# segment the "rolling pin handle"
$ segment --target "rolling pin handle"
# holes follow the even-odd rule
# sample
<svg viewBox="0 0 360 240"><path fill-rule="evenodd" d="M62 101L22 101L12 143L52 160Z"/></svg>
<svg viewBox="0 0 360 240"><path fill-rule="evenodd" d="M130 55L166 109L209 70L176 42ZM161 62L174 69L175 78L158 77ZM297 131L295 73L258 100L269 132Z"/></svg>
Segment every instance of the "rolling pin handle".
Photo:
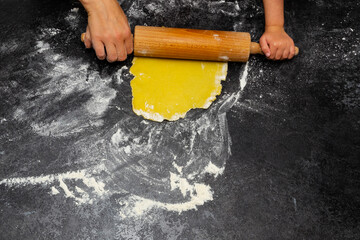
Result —
<svg viewBox="0 0 360 240"><path fill-rule="evenodd" d="M255 42L251 42L250 47L250 53L253 54L262 54L263 56L263 53L261 49L260 44ZM298 55L299 51L299 48L297 47L295 47L295 55Z"/></svg>
<svg viewBox="0 0 360 240"><path fill-rule="evenodd" d="M85 38L85 33L82 33L81 36L81 41L84 42Z"/></svg>

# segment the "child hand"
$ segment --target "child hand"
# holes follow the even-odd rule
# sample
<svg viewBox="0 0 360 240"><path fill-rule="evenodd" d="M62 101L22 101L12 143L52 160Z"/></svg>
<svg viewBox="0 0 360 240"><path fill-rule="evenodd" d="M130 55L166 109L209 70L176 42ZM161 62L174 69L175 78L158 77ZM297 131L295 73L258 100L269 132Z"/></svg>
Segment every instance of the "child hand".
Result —
<svg viewBox="0 0 360 240"><path fill-rule="evenodd" d="M93 47L99 60L103 60L106 58L108 62L123 61L126 59L128 54L132 53L133 49L133 43L130 28L126 17L117 0L81 0L88 13L88 24L84 40L85 48L89 48Z"/></svg>
<svg viewBox="0 0 360 240"><path fill-rule="evenodd" d="M277 26L267 26L264 33L260 39L260 45L263 52L268 59L276 60L293 59L295 52L295 48L294 43L292 39L285 31L283 27Z"/></svg>

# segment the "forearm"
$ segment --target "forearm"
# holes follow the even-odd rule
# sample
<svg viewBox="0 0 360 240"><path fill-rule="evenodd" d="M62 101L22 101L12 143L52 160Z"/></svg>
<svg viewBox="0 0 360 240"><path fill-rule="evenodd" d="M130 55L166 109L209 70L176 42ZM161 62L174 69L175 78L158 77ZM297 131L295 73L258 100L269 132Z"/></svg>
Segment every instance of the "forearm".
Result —
<svg viewBox="0 0 360 240"><path fill-rule="evenodd" d="M94 7L100 3L102 3L102 0L79 0L80 2L87 11L90 8Z"/></svg>
<svg viewBox="0 0 360 240"><path fill-rule="evenodd" d="M100 13L104 16L108 16L107 15L112 13L115 10L119 8L121 8L117 1L118 0L79 0L87 12L88 14L92 14L94 12Z"/></svg>
<svg viewBox="0 0 360 240"><path fill-rule="evenodd" d="M284 30L284 0L263 0L264 9L265 15L265 31L260 40L260 44L263 52L268 58L273 60L290 59L294 56L295 51L294 42Z"/></svg>
<svg viewBox="0 0 360 240"><path fill-rule="evenodd" d="M91 6L96 4L96 0L79 0L80 2L87 11L89 8L91 8Z"/></svg>
<svg viewBox="0 0 360 240"><path fill-rule="evenodd" d="M283 28L284 26L284 0L263 0L264 9L265 15L265 29L276 27L280 27Z"/></svg>

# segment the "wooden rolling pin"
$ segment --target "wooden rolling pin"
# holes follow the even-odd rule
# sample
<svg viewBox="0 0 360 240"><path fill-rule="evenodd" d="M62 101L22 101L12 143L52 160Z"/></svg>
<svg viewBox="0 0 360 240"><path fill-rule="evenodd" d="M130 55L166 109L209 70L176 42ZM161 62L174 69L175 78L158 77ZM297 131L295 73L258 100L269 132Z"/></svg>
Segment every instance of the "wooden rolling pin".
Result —
<svg viewBox="0 0 360 240"><path fill-rule="evenodd" d="M190 59L197 60L246 62L249 58L250 54L263 54L259 44L251 41L250 33L240 32L204 30L200 30L176 28L142 26L136 26L134 34L134 55L144 57L174 58L177 59ZM296 46L295 51L295 55L297 55L299 50ZM81 38L84 39L84 33Z"/></svg>

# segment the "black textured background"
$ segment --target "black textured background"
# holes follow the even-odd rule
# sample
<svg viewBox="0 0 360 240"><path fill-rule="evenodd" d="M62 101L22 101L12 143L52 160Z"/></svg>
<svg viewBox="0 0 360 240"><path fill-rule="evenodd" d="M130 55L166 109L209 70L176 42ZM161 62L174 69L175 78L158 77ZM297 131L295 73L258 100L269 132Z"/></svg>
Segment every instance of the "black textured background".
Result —
<svg viewBox="0 0 360 240"><path fill-rule="evenodd" d="M69 199L50 196L42 186L30 186L17 188L0 185L0 239L360 239L360 231L360 52L359 1L292 0L285 3L286 29L300 48L300 55L291 61L277 62L268 61L260 56L250 57L248 83L240 99L227 115L232 143L232 156L227 160L224 174L210 183L214 193L214 200L206 203L198 209L181 213L164 212L153 221L148 219L126 220L115 217L118 206L113 202L114 195L108 201L81 207L74 207ZM124 65L130 65L131 57L124 63L109 64L97 60L93 51L85 50L78 38L86 26L86 13L78 2L70 1L0 0L0 180L11 177L36 176L41 174L75 170L87 166L86 162L77 162L77 151L69 151L72 143L82 138L81 134L65 138L40 136L33 132L29 123L32 119L17 121L14 117L15 108L25 101L25 94L36 93L46 79L38 82L49 63L34 53L37 39L43 28L55 28L61 31L55 36L45 38L54 52L77 59L82 63L89 63L91 68L102 76L110 76ZM132 28L137 24L143 24L160 26L243 31L250 32L253 39L258 40L263 30L263 15L261 1L239 1L240 9L236 10L228 1L172 1L175 5L163 4L160 14L148 7L153 1L161 6L161 1L141 0L139 4L144 6L144 16L128 18ZM60 102L52 102L57 96L48 96L44 101L55 103L45 111L37 110L35 105L27 109L45 122L58 118L66 112L76 109L91 96L80 92ZM240 63L230 63L228 81L223 88L231 87L231 81L236 81L239 69L244 65ZM80 7L77 23L71 24L64 19L73 7ZM108 125L113 125L120 116L109 111L102 117ZM135 1L120 1L126 13ZM87 131L88 136L104 130L90 127ZM129 103L124 111L132 115ZM118 90L129 94L130 89Z"/></svg>

